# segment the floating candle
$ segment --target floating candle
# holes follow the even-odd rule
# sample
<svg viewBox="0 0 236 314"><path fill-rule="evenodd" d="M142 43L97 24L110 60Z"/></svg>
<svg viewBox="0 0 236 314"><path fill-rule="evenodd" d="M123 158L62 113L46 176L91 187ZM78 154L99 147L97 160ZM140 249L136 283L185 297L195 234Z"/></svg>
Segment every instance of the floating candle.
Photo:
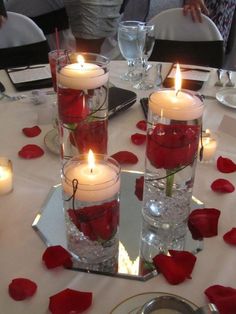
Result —
<svg viewBox="0 0 236 314"><path fill-rule="evenodd" d="M11 161L10 161L6 158L2 158L4 157L0 158L0 195L3 195L8 193L12 191L13 187L13 180L12 165Z"/></svg>

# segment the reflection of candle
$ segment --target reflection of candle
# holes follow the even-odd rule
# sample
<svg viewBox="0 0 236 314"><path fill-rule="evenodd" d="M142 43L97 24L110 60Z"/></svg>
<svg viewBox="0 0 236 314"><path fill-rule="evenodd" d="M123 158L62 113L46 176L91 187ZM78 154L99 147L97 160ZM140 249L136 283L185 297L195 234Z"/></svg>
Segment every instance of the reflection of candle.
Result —
<svg viewBox="0 0 236 314"><path fill-rule="evenodd" d="M149 102L149 106L152 112L164 118L175 120L180 120L184 121L196 119L202 116L203 110L203 105L199 98L189 93L190 92L180 91L181 87L181 77L179 67L177 64L175 87L175 89L167 89L159 90L150 95Z"/></svg>
<svg viewBox="0 0 236 314"><path fill-rule="evenodd" d="M112 163L104 158L102 159L94 160L93 166L85 159L76 162L76 158L72 160L65 169L63 184L63 188L65 193L69 195L73 195L73 190L72 183L73 179L78 180L78 184L76 193L75 198L81 201L88 202L98 202L112 197L119 192L120 187L119 168L116 164Z"/></svg>
<svg viewBox="0 0 236 314"><path fill-rule="evenodd" d="M212 135L209 130L206 130L205 136L204 134L202 138L203 154L202 161L208 161L212 160L215 154L217 146L217 141Z"/></svg>
<svg viewBox="0 0 236 314"><path fill-rule="evenodd" d="M59 71L58 76L58 84L64 87L80 90L93 89L97 88L105 84L108 80L108 72L106 73L101 67L97 65L92 63L85 63L82 56L78 56L78 62L76 63L69 64L64 67Z"/></svg>
<svg viewBox="0 0 236 314"><path fill-rule="evenodd" d="M13 188L13 176L11 162L5 158L0 158L0 195L3 195L9 193Z"/></svg>

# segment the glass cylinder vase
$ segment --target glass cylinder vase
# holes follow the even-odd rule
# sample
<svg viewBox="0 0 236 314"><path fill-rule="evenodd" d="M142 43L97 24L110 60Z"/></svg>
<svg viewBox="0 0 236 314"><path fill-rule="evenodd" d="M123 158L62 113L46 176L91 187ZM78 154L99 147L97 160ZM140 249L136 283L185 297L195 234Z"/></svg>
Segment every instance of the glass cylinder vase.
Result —
<svg viewBox="0 0 236 314"><path fill-rule="evenodd" d="M203 104L201 100L188 91L180 91L177 93L172 89L162 89L150 95L149 102L147 139L145 168L144 191L144 198L142 211L143 221L141 241L141 253L146 260L150 260L159 253L167 253L169 249L183 250L184 246L184 242L187 229L187 221L191 206L192 192L198 151L199 137L201 133L201 123L203 111Z"/></svg>
<svg viewBox="0 0 236 314"><path fill-rule="evenodd" d="M57 84L58 106L59 131L61 147L61 159L65 160L79 154L86 154L91 148L94 153L103 154L107 154L108 128L108 90L109 68L109 60L101 55L90 53L67 53L66 55L59 58L57 66Z"/></svg>
<svg viewBox="0 0 236 314"><path fill-rule="evenodd" d="M68 250L72 253L75 258L78 267L94 271L113 272L117 272L119 234L118 230L119 222L119 205L120 201L119 197L120 187L120 168L117 162L113 159L104 155L96 154L94 166L92 166L87 162L88 155L80 155L67 161L62 169L62 175L63 199Z"/></svg>

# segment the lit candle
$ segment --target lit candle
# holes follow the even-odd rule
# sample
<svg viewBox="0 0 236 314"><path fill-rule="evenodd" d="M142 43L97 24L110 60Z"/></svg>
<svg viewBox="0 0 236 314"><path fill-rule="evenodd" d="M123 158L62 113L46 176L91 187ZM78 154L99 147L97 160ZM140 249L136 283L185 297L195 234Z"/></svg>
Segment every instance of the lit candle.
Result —
<svg viewBox="0 0 236 314"><path fill-rule="evenodd" d="M115 164L105 158L96 160L91 150L88 155L88 161L85 159L76 162L76 159L72 160L65 169L64 178L62 181L64 192L69 195L73 195L73 189L72 182L75 178L78 182L77 189L75 195L75 199L85 202L99 202L108 199L112 197L119 192L120 186L120 175L119 177L120 168Z"/></svg>
<svg viewBox="0 0 236 314"><path fill-rule="evenodd" d="M203 110L203 105L200 99L189 92L185 91L181 91L181 74L180 69L178 63L177 65L175 81L175 89L167 89L159 90L150 95L149 102L149 106L152 112L162 117L174 120L180 120L184 121L197 119L202 116Z"/></svg>
<svg viewBox="0 0 236 314"><path fill-rule="evenodd" d="M205 135L203 135L202 140L203 152L202 161L208 161L212 160L215 154L217 146L217 141L210 132L211 131L207 129L205 133ZM201 147L201 142L199 146Z"/></svg>
<svg viewBox="0 0 236 314"><path fill-rule="evenodd" d="M8 193L12 191L13 187L13 179L12 166L11 161L5 158L0 158L0 195L3 195Z"/></svg>
<svg viewBox="0 0 236 314"><path fill-rule="evenodd" d="M64 67L58 72L57 76L58 80L58 84L64 87L80 90L94 89L99 87L105 84L108 80L108 72L105 72L103 68L97 65L92 63L88 63L84 62L84 58L80 55L77 60L79 62L75 63L69 64Z"/></svg>

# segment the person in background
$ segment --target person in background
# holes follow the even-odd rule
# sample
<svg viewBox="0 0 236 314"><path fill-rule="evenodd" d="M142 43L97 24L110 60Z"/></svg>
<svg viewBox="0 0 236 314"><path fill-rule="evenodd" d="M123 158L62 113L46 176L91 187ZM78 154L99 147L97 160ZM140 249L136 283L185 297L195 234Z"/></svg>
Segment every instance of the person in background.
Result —
<svg viewBox="0 0 236 314"><path fill-rule="evenodd" d="M123 0L64 0L65 5L69 19L69 21L72 32L76 39L77 50L84 52L88 52L99 53L102 45L106 37L112 37L116 33L120 15L119 11Z"/></svg>
<svg viewBox="0 0 236 314"><path fill-rule="evenodd" d="M3 0L0 0L0 28L6 19L7 17L7 15L6 11Z"/></svg>
<svg viewBox="0 0 236 314"><path fill-rule="evenodd" d="M75 40L73 36L69 27L69 23L68 18L64 4L63 0L26 0L22 1L16 0L4 0L6 10L18 13L25 15L29 17L41 28L45 35L48 41L51 50L55 50L57 47L57 41L55 31L57 28L60 48L65 49L75 49Z"/></svg>

